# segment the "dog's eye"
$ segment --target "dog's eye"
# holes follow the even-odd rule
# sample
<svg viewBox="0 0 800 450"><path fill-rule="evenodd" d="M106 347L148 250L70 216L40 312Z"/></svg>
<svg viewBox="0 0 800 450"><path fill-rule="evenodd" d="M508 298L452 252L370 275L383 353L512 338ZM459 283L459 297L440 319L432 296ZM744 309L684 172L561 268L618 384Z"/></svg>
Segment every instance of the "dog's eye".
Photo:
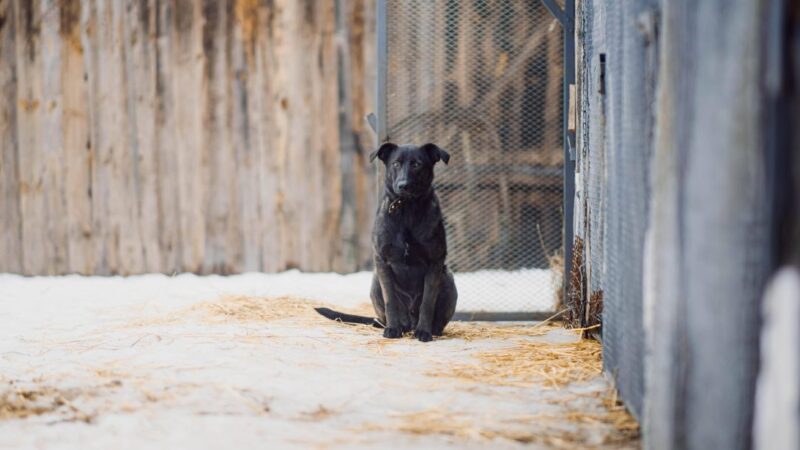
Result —
<svg viewBox="0 0 800 450"><path fill-rule="evenodd" d="M399 168L401 165L402 164L398 161L394 161L392 165L394 166L392 167Z"/></svg>
<svg viewBox="0 0 800 450"><path fill-rule="evenodd" d="M413 161L411 164L412 168L416 169L419 168L420 164L418 161Z"/></svg>

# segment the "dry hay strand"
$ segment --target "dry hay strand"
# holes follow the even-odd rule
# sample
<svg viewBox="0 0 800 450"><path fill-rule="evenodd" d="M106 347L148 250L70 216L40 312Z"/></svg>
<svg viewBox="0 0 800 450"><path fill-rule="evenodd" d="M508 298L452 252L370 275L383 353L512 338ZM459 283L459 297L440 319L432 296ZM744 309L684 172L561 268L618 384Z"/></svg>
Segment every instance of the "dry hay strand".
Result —
<svg viewBox="0 0 800 450"><path fill-rule="evenodd" d="M582 338L596 338L601 332L603 301L603 290L595 291L589 294L587 273L584 260L584 241L580 238L575 238L572 263L567 298L566 313L564 317L567 328L583 329Z"/></svg>
<svg viewBox="0 0 800 450"><path fill-rule="evenodd" d="M575 409L560 413L542 414L520 414L506 415L502 413L484 414L479 417L469 417L463 413L439 408L434 408L410 413L394 414L391 421L379 424L365 423L362 430L399 432L415 435L445 435L467 440L489 441L499 439L510 440L525 444L535 443L558 449L589 448L639 448L638 424L622 406L607 407L609 401L604 399L599 408L583 406L591 410Z"/></svg>
<svg viewBox="0 0 800 450"><path fill-rule="evenodd" d="M0 420L21 419L53 413L56 413L64 417L63 421L81 421L89 423L94 419L94 415L83 412L72 403L69 398L74 396L72 393L49 387L37 387L32 389L13 388L0 392Z"/></svg>
<svg viewBox="0 0 800 450"><path fill-rule="evenodd" d="M601 356L602 350L599 342L592 340L580 340L572 343L518 342L514 347L477 354L478 363L454 365L428 374L437 377L455 378L463 381L505 386L530 386L539 384L552 388L558 388L571 383L589 381L600 375L602 368Z"/></svg>
<svg viewBox="0 0 800 450"><path fill-rule="evenodd" d="M560 325L544 322L528 325L505 325L486 322L459 321L451 323L445 328L443 336L434 338L437 340L461 339L465 341L471 341L495 339L500 340L523 339L544 336L554 330L562 329ZM404 334L403 339L379 339L371 343L378 348L379 353L383 352L386 347L400 343L407 339L415 340L413 332L410 331ZM380 331L371 326L359 325L366 334L380 336Z"/></svg>
<svg viewBox="0 0 800 450"><path fill-rule="evenodd" d="M531 442L536 436L532 433L516 430L507 430L490 427L485 423L479 424L459 413L439 408L433 408L427 410L391 415L393 420L389 423L378 424L374 423L364 423L362 430L367 431L391 431L417 435L445 435L468 439L487 440L503 438L525 443Z"/></svg>
<svg viewBox="0 0 800 450"><path fill-rule="evenodd" d="M190 310L205 313L206 317L213 320L218 319L244 322L257 321L270 321L284 319L315 318L319 316L313 308L322 306L322 303L300 298L285 296L275 298L240 296L227 296L215 301L201 303L190 308Z"/></svg>
<svg viewBox="0 0 800 450"><path fill-rule="evenodd" d="M573 328L578 328L586 326L585 320L585 316L587 296L587 277L583 258L584 242L580 237L576 237L574 242L570 275L568 285L565 321L568 327Z"/></svg>
<svg viewBox="0 0 800 450"><path fill-rule="evenodd" d="M310 322L337 324L318 314L313 308L331 306L321 302L289 296L270 297L228 296L215 301L201 303L190 308L191 311L198 311L204 314L206 319L214 321L261 322L291 319L297 324L306 324ZM335 308L348 313L372 316L372 305L361 305L355 308ZM359 327L374 329L367 326L359 325Z"/></svg>
<svg viewBox="0 0 800 450"><path fill-rule="evenodd" d="M462 339L468 341L491 339L499 339L522 338L543 336L556 329L560 329L560 326L544 322L531 325L503 325L484 322L452 322L444 329L444 335L439 339Z"/></svg>
<svg viewBox="0 0 800 450"><path fill-rule="evenodd" d="M332 306L322 302L290 296L270 297L258 297L241 295L222 296L216 300L199 303L169 314L157 318L133 321L126 324L127 327L164 326L199 318L212 323L229 322L261 322L291 319L295 324L304 325L311 323L334 323L318 314L313 308ZM370 304L363 304L353 308L333 308L347 313L372 316L374 313Z"/></svg>
<svg viewBox="0 0 800 450"><path fill-rule="evenodd" d="M571 423L582 424L592 426L603 426L613 431L602 436L601 442L605 445L612 445L616 447L637 444L640 438L640 425L619 399L615 388L611 388L604 391L595 391L568 397L561 396L550 399L548 403L566 408L566 412L556 417ZM600 409L587 410L586 405L586 400L599 401Z"/></svg>
<svg viewBox="0 0 800 450"><path fill-rule="evenodd" d="M602 328L603 298L603 290L601 290L592 292L587 307L585 330L595 329L595 331L591 332L584 331L583 336L585 338L597 338L601 334Z"/></svg>
<svg viewBox="0 0 800 450"><path fill-rule="evenodd" d="M607 424L613 427L616 433L604 436L603 444L619 445L634 442L638 442L641 437L640 425L625 407L623 403L618 400L615 389L613 397L607 397L604 401L604 405L606 409L606 413L602 416L602 420Z"/></svg>
<svg viewBox="0 0 800 450"><path fill-rule="evenodd" d="M338 415L339 411L325 407L324 405L318 405L317 409L310 411L301 413L297 420L306 421L310 421L315 422L325 420L331 417Z"/></svg>

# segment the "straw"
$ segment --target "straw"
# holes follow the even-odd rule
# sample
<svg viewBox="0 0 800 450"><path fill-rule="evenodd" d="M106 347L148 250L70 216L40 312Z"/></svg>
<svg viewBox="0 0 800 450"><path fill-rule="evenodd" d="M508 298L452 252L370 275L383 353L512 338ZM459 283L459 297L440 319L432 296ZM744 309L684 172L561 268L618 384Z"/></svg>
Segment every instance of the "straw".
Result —
<svg viewBox="0 0 800 450"><path fill-rule="evenodd" d="M636 422L616 400L616 391L610 390L577 395L568 400L558 401L566 406L563 412L532 414L509 414L498 411L491 412L483 411L478 415L438 407L407 413L393 414L388 421L364 424L360 431L391 431L417 435L442 435L455 437L462 440L487 441L500 439L514 441L526 444L534 443L557 449L592 448L639 448L639 428ZM587 404L587 400L592 402L595 406Z"/></svg>
<svg viewBox="0 0 800 450"><path fill-rule="evenodd" d="M431 376L453 378L467 382L509 386L530 386L538 384L553 388L557 388L570 383L588 381L600 375L602 367L601 356L602 351L599 342L591 340L580 340L575 342L565 343L553 343L528 341L518 342L512 347L477 354L478 362L456 365L430 373Z"/></svg>

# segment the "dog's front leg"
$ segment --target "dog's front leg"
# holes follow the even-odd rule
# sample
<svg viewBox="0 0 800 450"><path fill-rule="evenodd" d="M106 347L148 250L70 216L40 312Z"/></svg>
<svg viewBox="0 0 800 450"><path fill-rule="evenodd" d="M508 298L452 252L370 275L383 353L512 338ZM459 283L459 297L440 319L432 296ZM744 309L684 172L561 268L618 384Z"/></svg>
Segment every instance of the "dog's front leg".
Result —
<svg viewBox="0 0 800 450"><path fill-rule="evenodd" d="M377 256L374 261L375 262L376 272L383 296L386 320L383 336L387 338L399 338L404 334L400 324L400 315L398 309L399 305L394 290L394 276L387 262Z"/></svg>
<svg viewBox="0 0 800 450"><path fill-rule="evenodd" d="M417 339L423 342L428 342L432 340L432 325L438 294L443 272L443 264L439 263L431 266L426 273L424 283L424 288L422 301L420 306L419 319L414 335Z"/></svg>

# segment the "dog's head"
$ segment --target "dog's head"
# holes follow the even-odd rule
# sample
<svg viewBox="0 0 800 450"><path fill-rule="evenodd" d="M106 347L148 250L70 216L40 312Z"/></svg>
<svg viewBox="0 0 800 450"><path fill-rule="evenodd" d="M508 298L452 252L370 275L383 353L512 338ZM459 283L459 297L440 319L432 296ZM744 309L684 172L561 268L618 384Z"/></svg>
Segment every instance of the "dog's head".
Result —
<svg viewBox="0 0 800 450"><path fill-rule="evenodd" d="M386 166L385 180L386 188L391 190L396 195L407 198L411 198L423 195L430 191L434 174L433 167L439 160L447 164L450 157L448 153L434 144L430 143L418 147L411 145L398 145L391 143L386 143L370 154L370 161L379 158Z"/></svg>

